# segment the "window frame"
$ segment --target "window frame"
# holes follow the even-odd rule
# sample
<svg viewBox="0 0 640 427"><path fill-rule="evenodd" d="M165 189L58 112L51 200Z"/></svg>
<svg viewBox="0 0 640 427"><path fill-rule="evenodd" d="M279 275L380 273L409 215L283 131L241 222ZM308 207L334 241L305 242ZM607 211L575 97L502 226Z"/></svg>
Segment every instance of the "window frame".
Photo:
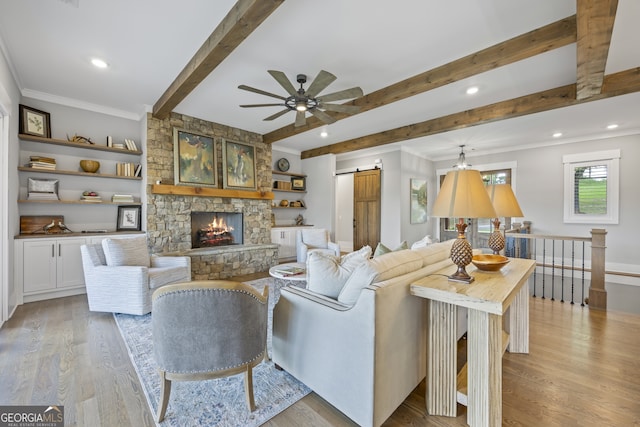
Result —
<svg viewBox="0 0 640 427"><path fill-rule="evenodd" d="M563 219L564 223L591 224L619 224L619 171L620 149L567 155L563 155L564 174L564 212ZM607 167L607 193L606 214L580 214L575 212L576 203L575 180L575 169L579 167L597 166L604 165Z"/></svg>

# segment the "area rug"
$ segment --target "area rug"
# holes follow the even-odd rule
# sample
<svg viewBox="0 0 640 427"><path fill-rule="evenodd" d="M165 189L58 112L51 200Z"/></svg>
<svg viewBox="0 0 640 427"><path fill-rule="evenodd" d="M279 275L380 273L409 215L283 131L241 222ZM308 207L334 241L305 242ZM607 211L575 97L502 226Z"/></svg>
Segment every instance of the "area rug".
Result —
<svg viewBox="0 0 640 427"><path fill-rule="evenodd" d="M256 408L254 412L248 412L244 391L244 373L224 378L202 381L173 381L170 399L164 421L158 426L217 426L221 427L250 426L259 426L287 408L309 393L310 389L287 373L275 369L272 361L260 363L253 371L254 393ZM113 314L128 350L130 358L136 370L154 418L157 411L161 388L160 378L153 354L151 331L151 314L140 316ZM246 282L260 290L269 285L269 321L268 348L271 352L272 309L279 296L279 288L285 284L294 284L271 278L267 278Z"/></svg>

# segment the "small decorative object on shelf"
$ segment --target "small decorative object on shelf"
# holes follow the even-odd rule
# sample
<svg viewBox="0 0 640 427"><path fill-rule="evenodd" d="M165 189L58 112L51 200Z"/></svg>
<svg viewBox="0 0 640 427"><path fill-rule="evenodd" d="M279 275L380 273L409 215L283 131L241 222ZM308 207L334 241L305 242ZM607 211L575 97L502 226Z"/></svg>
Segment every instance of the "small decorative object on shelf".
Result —
<svg viewBox="0 0 640 427"><path fill-rule="evenodd" d="M28 200L59 200L58 193L58 179L44 179L28 178Z"/></svg>
<svg viewBox="0 0 640 427"><path fill-rule="evenodd" d="M90 140L92 139L82 136L80 136L76 134L73 135L75 136L70 137L67 134L67 140L70 142L81 143L85 143L93 145L95 143Z"/></svg>
<svg viewBox="0 0 640 427"><path fill-rule="evenodd" d="M90 191L84 191L82 195L80 200L85 202L89 202L98 203L102 202L101 195L100 197L98 193L88 190Z"/></svg>
<svg viewBox="0 0 640 427"><path fill-rule="evenodd" d="M278 170L282 172L286 172L289 170L290 166L290 165L289 161L285 158L280 158L277 162L277 166Z"/></svg>
<svg viewBox="0 0 640 427"><path fill-rule="evenodd" d="M100 166L100 162L93 160L81 160L79 163L83 171L89 173L95 173L99 170Z"/></svg>
<svg viewBox="0 0 640 427"><path fill-rule="evenodd" d="M300 226L304 224L304 219L302 215L300 214L295 218L295 222L297 226Z"/></svg>
<svg viewBox="0 0 640 427"><path fill-rule="evenodd" d="M288 207L289 205L289 204L288 200L281 200L280 203L280 207Z"/></svg>

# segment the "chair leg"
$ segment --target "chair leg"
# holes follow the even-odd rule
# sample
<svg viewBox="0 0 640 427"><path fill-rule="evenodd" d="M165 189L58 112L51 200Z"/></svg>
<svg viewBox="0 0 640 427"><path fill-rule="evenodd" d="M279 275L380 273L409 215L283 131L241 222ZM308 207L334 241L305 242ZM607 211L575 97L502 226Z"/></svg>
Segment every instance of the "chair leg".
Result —
<svg viewBox="0 0 640 427"><path fill-rule="evenodd" d="M246 400L248 408L252 413L255 409L255 402L254 400L253 385L252 368L249 364L245 373L245 379L244 383Z"/></svg>
<svg viewBox="0 0 640 427"><path fill-rule="evenodd" d="M168 404L169 399L171 390L171 381L166 378L166 371L160 371L161 381L161 396L158 409L157 416L157 422L162 422L163 421Z"/></svg>

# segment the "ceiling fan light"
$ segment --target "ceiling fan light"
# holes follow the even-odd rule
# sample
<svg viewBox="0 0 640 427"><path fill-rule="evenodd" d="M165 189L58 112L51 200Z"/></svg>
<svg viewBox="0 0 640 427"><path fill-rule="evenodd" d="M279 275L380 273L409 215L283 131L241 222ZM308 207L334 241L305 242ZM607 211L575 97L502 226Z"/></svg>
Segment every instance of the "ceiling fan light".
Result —
<svg viewBox="0 0 640 427"><path fill-rule="evenodd" d="M308 111L307 110L307 106L305 102L301 101L302 102L297 102L295 107L297 111L302 112Z"/></svg>

